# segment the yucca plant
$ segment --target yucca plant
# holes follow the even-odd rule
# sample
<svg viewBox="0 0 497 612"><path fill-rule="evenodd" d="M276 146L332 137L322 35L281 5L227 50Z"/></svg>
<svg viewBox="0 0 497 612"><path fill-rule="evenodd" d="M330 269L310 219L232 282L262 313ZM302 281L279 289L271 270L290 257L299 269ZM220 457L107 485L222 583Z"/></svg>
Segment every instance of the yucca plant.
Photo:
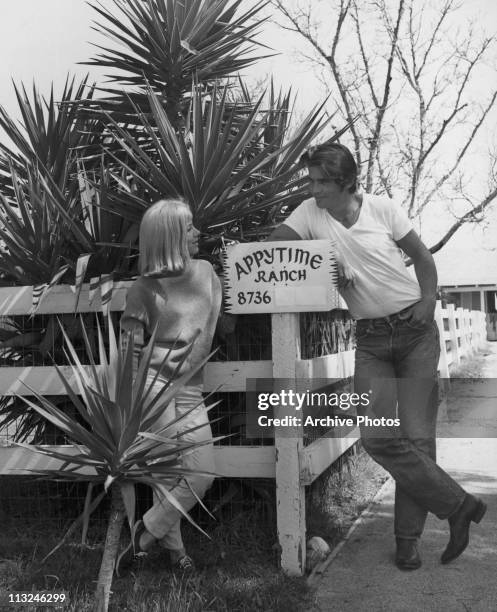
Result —
<svg viewBox="0 0 497 612"><path fill-rule="evenodd" d="M45 169L41 169L36 162L25 161L26 180L22 181L11 163L10 170L14 197L8 198L0 192L0 285L34 285L32 314L38 306L51 287L59 282L75 284L79 293L86 275L109 275L115 272L129 269L129 237L132 224L125 219L120 219L102 208L97 208L86 196L85 187L80 191L78 183L85 178L81 176L68 177L68 181L76 184L65 189L57 184ZM105 184L100 183L94 194L96 201L105 201ZM52 325L57 333L58 328Z"/></svg>
<svg viewBox="0 0 497 612"><path fill-rule="evenodd" d="M119 88L103 87L104 97L80 102L104 126L108 192L105 208L137 225L148 206L158 198L181 195L188 200L194 211L194 220L203 232L202 253L208 256L219 248L219 236L240 239L257 239L265 236L282 217L306 196L306 189L295 162L326 123L323 105L310 113L290 135L289 130L292 111L291 92L275 95L272 83L267 96L254 100L240 77L235 81L233 77L242 69L262 58L254 53L263 46L254 39L260 26L268 17L258 17L266 2L256 2L244 10L241 0L114 0L111 7L92 4L99 17L94 28L113 43L96 45L101 50L87 63L106 69L109 80L120 84ZM100 152L88 148L88 157L93 160Z"/></svg>
<svg viewBox="0 0 497 612"><path fill-rule="evenodd" d="M54 284L74 265L79 255L93 248L91 237L84 227L78 220L80 212L79 198L66 195L46 172L35 162L27 161L24 166L25 180L20 177L12 162L9 167L14 195L10 200L0 192L0 238L4 247L0 257L0 272L9 284L30 285L44 283Z"/></svg>
<svg viewBox="0 0 497 612"><path fill-rule="evenodd" d="M137 222L151 203L165 196L184 196L192 207L195 223L205 234L214 235L229 233L240 237L264 232L260 215L303 200L304 186L295 163L301 153L324 125L321 107L315 109L291 137L283 140L285 121L275 122L275 114L286 115L287 100L277 102L282 108L264 110L262 97L249 109L235 105L227 109L227 89L214 87L208 94L196 85L193 92L184 130L175 130L158 95L149 89L148 97L152 115L152 122L135 106L135 112L141 128L142 141L137 138L108 115L108 132L127 156L126 162L109 148L106 153L121 176L126 175L126 180L116 177L114 194L108 193L108 206L118 215ZM144 148L142 140L150 143Z"/></svg>
<svg viewBox="0 0 497 612"><path fill-rule="evenodd" d="M88 77L84 78L78 83L68 75L62 93L56 97L52 85L48 99L40 93L34 83L31 101L23 84L19 85L13 84L21 119L21 125L0 105L0 125L12 146L0 142L0 189L7 198L13 196L14 191L11 179L11 165L15 169L17 176L23 181L27 181L27 171L35 163L61 188L66 190L69 185L68 174L75 173L76 151L100 141L99 123L92 119L79 113L76 101L82 98L93 99L93 89L88 83ZM77 182L72 184L77 190Z"/></svg>
<svg viewBox="0 0 497 612"><path fill-rule="evenodd" d="M93 511L106 494L111 494L111 508L102 560L96 588L96 610L102 611L108 608L112 578L116 563L122 525L126 516L132 536L136 528L135 513L135 484L144 483L156 490L158 482L170 476L186 477L193 471L177 466L181 454L209 442L189 443L168 435L168 430L183 419L188 419L189 412L161 429L157 428L158 419L178 391L204 363L199 364L194 370L167 383L157 395L151 395L151 389L158 376L151 380L147 378L156 333L154 332L142 355L138 369L134 373L133 362L134 343L132 333L120 337L126 339L118 345L110 319L108 325L108 357L102 334L98 327L99 351L99 364L93 357L85 334L90 366L83 367L69 338L65 336L66 345L72 360L76 391L58 367L57 371L68 396L79 414L79 420L70 417L46 398L31 390L37 401L22 398L26 404L61 430L74 444L67 450L20 444L33 451L64 461L59 470L36 470L32 473L44 478L74 482L86 481L103 485L103 490L89 506L88 512ZM166 494L168 500L194 524L171 494ZM80 469L91 470L90 474L81 474Z"/></svg>
<svg viewBox="0 0 497 612"><path fill-rule="evenodd" d="M28 367L50 366L54 363L65 365L69 364L60 337L62 324L67 335L75 347L84 347L83 328L87 334L92 350L92 354L96 354L97 344L97 334L94 327L95 313L85 313L76 318L72 313L57 315L29 315L9 317L3 317L0 333L0 353L1 365L5 367ZM55 428L37 413L26 408L26 404L18 398L5 396L4 401L0 402L0 431L8 431L13 442L30 442L34 444L52 444L63 438L62 433ZM50 400L65 411L71 410L74 415L74 407L65 396L51 396Z"/></svg>
<svg viewBox="0 0 497 612"><path fill-rule="evenodd" d="M254 19L267 2L257 2L241 13L243 0L114 0L109 7L91 4L100 17L95 30L113 41L112 46L94 45L102 51L89 61L83 63L107 69L110 81L118 83L118 88L106 87L100 88L104 95L100 97L97 104L90 100L85 103L90 108L103 108L112 114L115 121L129 125L134 125L135 106L148 113L146 83L159 95L175 128L181 127L185 97L189 94L193 75L203 84L225 79L261 58L252 52L261 45L253 40L261 22Z"/></svg>
<svg viewBox="0 0 497 612"><path fill-rule="evenodd" d="M0 235L4 248L0 260L0 271L6 283L27 284L54 283L62 279L74 282L78 258L82 255L91 255L89 274L108 274L126 267L128 251L123 250L130 228L130 223L100 209L95 209L94 204L105 198L106 184L101 182L98 191L92 191L92 197L88 199L84 171L94 172L95 168L87 159L84 170L79 160L89 150L97 148L102 138L102 126L98 121L80 113L77 101L83 98L91 100L93 93L87 77L77 84L68 77L60 98L56 100L52 86L47 100L33 84L32 101L28 96L24 86L14 87L22 120L20 125L0 106L0 126L13 145L0 144ZM100 170L100 155L95 161L96 171Z"/></svg>
<svg viewBox="0 0 497 612"><path fill-rule="evenodd" d="M81 271L81 278L90 278L101 275L110 275L114 278L128 278L136 272L136 263L138 252L137 240L139 224L111 211L108 201L112 196L114 188L112 175L107 170L100 155L100 167L96 166L87 171L83 160L78 166L78 178L80 189L81 221L91 237L92 249L89 253L85 269Z"/></svg>
<svg viewBox="0 0 497 612"><path fill-rule="evenodd" d="M322 107L311 113L289 138L288 129L292 110L290 93L275 95L272 85L268 96L252 100L242 80L229 80L241 70L259 59L254 50L263 47L254 38L264 18L257 19L266 2L257 2L244 11L242 0L130 0L114 0L111 8L93 5L99 17L95 29L113 42L113 46L97 45L101 51L87 63L107 69L109 79L120 84L120 89L102 88L109 96L81 102L81 106L92 110L105 127L106 164L113 181L116 193L108 192L109 209L137 224L150 203L162 197L183 195L194 209L194 220L204 233L202 251L206 256L218 248L220 235L249 239L266 234L282 208L295 206L302 198L303 182L296 172L295 161L324 125ZM89 156L100 152L88 149Z"/></svg>
<svg viewBox="0 0 497 612"><path fill-rule="evenodd" d="M86 275L98 276L129 269L129 247L124 249L131 224L103 209L98 209L79 195L78 176L66 176L66 183L73 183L66 189L58 185L46 168L40 168L41 164L27 159L21 162L24 169L24 180L19 176L12 162L9 166L13 196L8 198L0 192L0 284L5 286L18 285L34 286L31 315L36 314L37 308L52 286L60 282L76 284L79 292ZM48 316L32 330L28 321L12 324L0 337L0 349L3 359L10 357L14 365L44 365L48 356L55 358L53 350L57 344L60 330L54 314ZM6 426L15 423L21 438L30 434L29 427L36 436L43 436L43 425L34 419L31 412L22 414L20 421L17 402L3 403L0 413L0 424ZM95 197L105 202L105 185L100 185ZM74 342L78 336L70 325L71 336ZM86 266L78 265L84 261Z"/></svg>

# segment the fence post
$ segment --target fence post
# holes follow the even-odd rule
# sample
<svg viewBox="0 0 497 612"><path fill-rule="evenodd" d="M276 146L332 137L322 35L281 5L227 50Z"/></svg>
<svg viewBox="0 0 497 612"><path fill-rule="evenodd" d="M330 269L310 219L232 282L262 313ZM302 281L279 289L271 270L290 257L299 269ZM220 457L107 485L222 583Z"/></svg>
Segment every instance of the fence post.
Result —
<svg viewBox="0 0 497 612"><path fill-rule="evenodd" d="M464 331L466 347L467 353L466 352L468 359L472 354L471 333L470 318L470 314L469 310L465 308L464 311Z"/></svg>
<svg viewBox="0 0 497 612"><path fill-rule="evenodd" d="M300 454L303 449L303 426L299 425L294 427L275 428L275 449L276 505L278 536L281 549L281 567L286 574L296 576L303 575L305 568L306 543L305 538L305 489L300 480ZM284 385L296 389L296 360L300 359L300 322L298 313L286 313L282 314L272 314L272 341L273 379L285 379ZM280 431L284 432L284 436L278 435ZM276 406L275 417L279 413Z"/></svg>
<svg viewBox="0 0 497 612"><path fill-rule="evenodd" d="M486 336L485 315L482 311L478 311L477 315L478 337L478 349L481 350L485 344Z"/></svg>
<svg viewBox="0 0 497 612"><path fill-rule="evenodd" d="M478 351L480 343L480 331L478 321L478 312L474 310L470 310L470 320L471 338L472 350L474 354Z"/></svg>
<svg viewBox="0 0 497 612"><path fill-rule="evenodd" d="M463 317L464 315L463 324L463 328L464 332L467 351L467 357L471 357L471 348L470 335L470 331L469 312L467 308L464 308Z"/></svg>
<svg viewBox="0 0 497 612"><path fill-rule="evenodd" d="M455 308L454 304L448 304L447 307L448 322L449 328L451 346L452 358L452 362L455 366L459 366L460 362L460 353L459 346L457 338L457 332L455 314Z"/></svg>
<svg viewBox="0 0 497 612"><path fill-rule="evenodd" d="M466 341L464 327L464 311L462 307L458 307L456 310L456 320L458 324L458 334L460 341L460 357L466 357L467 351Z"/></svg>
<svg viewBox="0 0 497 612"><path fill-rule="evenodd" d="M440 300L437 300L436 304L435 315L435 321L438 327L440 340L440 355L438 367L440 374L441 379L450 379L447 355L443 317L442 305Z"/></svg>
<svg viewBox="0 0 497 612"><path fill-rule="evenodd" d="M480 331L478 321L478 314L475 310L471 310L470 312L471 334L472 350L474 354L478 352L480 343Z"/></svg>
<svg viewBox="0 0 497 612"><path fill-rule="evenodd" d="M473 311L469 310L467 314L468 320L468 338L470 353L472 356L476 351L475 337L474 320Z"/></svg>
<svg viewBox="0 0 497 612"><path fill-rule="evenodd" d="M480 317L480 321L479 323L481 331L481 343L480 348L482 348L485 344L487 340L487 316L486 312L482 311L481 310Z"/></svg>

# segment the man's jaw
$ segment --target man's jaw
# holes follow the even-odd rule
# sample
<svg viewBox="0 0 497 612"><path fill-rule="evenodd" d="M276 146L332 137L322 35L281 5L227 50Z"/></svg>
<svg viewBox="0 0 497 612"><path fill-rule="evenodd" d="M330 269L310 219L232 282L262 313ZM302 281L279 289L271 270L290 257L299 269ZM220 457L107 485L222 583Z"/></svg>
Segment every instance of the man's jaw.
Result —
<svg viewBox="0 0 497 612"><path fill-rule="evenodd" d="M320 208L327 208L327 199L323 197L317 197L315 196L316 205Z"/></svg>

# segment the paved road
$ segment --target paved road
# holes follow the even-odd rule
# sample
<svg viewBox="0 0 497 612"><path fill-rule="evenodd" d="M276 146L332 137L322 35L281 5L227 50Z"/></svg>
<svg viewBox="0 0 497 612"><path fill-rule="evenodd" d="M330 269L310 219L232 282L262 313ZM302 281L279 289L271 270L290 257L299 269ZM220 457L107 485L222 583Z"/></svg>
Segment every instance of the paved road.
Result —
<svg viewBox="0 0 497 612"><path fill-rule="evenodd" d="M394 566L393 509L393 482L389 481L382 490L375 504L361 519L347 541L329 565L318 584L316 593L318 608L325 612L497 612L497 343L489 343L484 365L485 381L456 381L452 383L446 403L442 408L439 435L446 436L438 440L439 463L452 474L466 490L481 497L488 505L487 513L481 524L472 526L470 545L463 555L449 565L441 565L439 558L448 541L448 524L430 514L420 546L423 563L421 569L411 572L401 572Z"/></svg>

